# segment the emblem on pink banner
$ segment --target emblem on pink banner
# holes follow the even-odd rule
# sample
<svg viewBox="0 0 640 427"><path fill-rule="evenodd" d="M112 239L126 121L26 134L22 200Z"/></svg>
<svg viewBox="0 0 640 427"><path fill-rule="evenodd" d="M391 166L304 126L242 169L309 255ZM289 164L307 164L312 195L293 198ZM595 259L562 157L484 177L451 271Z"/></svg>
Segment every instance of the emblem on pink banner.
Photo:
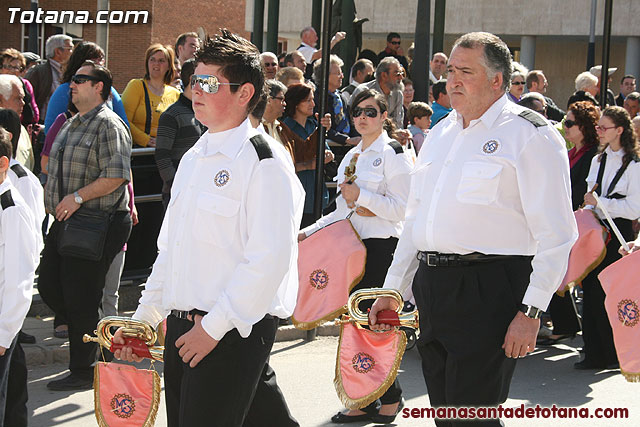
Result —
<svg viewBox="0 0 640 427"><path fill-rule="evenodd" d="M368 354L364 352L360 352L353 356L352 365L355 371L359 373L368 373L373 369L375 365L375 361L373 357Z"/></svg>
<svg viewBox="0 0 640 427"><path fill-rule="evenodd" d="M622 373L628 382L640 382L640 329L638 325L640 317L640 250L626 256L605 268L598 276L606 295L605 302L605 307L613 332L614 342Z"/></svg>
<svg viewBox="0 0 640 427"><path fill-rule="evenodd" d="M327 273L323 269L319 269L313 271L310 276L310 285L318 290L323 289L328 285L329 281L329 277Z"/></svg>

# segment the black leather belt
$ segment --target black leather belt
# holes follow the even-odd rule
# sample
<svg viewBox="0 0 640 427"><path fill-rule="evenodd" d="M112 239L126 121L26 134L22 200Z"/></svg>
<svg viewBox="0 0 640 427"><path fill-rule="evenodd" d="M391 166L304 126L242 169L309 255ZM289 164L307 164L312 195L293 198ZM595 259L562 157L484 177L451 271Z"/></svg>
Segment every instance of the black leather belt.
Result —
<svg viewBox="0 0 640 427"><path fill-rule="evenodd" d="M456 254L447 254L436 252L419 251L416 258L429 267L441 267L464 266L480 263L484 263L508 259L520 258L523 256L517 255L488 255L476 252L464 255Z"/></svg>
<svg viewBox="0 0 640 427"><path fill-rule="evenodd" d="M188 320L188 316L199 315L204 316L209 313L203 311L195 309L189 311L175 310L171 310L170 315L171 315L178 318L179 319Z"/></svg>

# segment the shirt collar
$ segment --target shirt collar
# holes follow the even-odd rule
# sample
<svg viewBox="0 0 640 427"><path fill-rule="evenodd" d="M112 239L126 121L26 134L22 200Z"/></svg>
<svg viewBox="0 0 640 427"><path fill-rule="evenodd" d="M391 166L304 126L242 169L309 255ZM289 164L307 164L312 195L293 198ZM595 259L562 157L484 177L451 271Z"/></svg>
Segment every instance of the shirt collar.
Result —
<svg viewBox="0 0 640 427"><path fill-rule="evenodd" d="M612 150L610 146L611 145L608 145L605 150L606 153L609 158L613 156L614 157L622 158L623 157L625 153L623 148L618 149L620 150L614 151Z"/></svg>
<svg viewBox="0 0 640 427"><path fill-rule="evenodd" d="M11 158L10 161L10 167L16 164L20 164L22 166L15 158Z"/></svg>
<svg viewBox="0 0 640 427"><path fill-rule="evenodd" d="M80 123L84 123L84 122L92 120L105 106L105 103L101 103L93 109L81 116L80 114L75 114L74 119Z"/></svg>
<svg viewBox="0 0 640 427"><path fill-rule="evenodd" d="M468 128L474 127L476 123L481 122L484 124L487 129L490 129L493 125L502 112L505 107L509 102L506 94L498 98L478 119L470 120ZM462 123L462 116L456 112L455 119Z"/></svg>
<svg viewBox="0 0 640 427"><path fill-rule="evenodd" d="M7 176L4 181L0 184L0 194L4 193L4 192L13 187L11 184L11 182Z"/></svg>
<svg viewBox="0 0 640 427"><path fill-rule="evenodd" d="M243 143L247 138L250 132L256 130L251 127L249 119L247 117L238 127L219 132L212 133L208 132L205 135L205 141L203 155L206 156L211 156L217 153L220 153L231 159L235 159L239 152Z"/></svg>
<svg viewBox="0 0 640 427"><path fill-rule="evenodd" d="M50 58L49 59L50 63L52 67L56 72L60 73L61 71L61 64L58 62Z"/></svg>
<svg viewBox="0 0 640 427"><path fill-rule="evenodd" d="M362 141L359 142L357 146L359 153L365 153L369 151L382 152L389 139L384 130L383 130L379 137L368 147L363 152L362 147Z"/></svg>
<svg viewBox="0 0 640 427"><path fill-rule="evenodd" d="M301 42L301 45L306 47L310 47L314 49L316 48L312 46L305 43L306 42Z"/></svg>

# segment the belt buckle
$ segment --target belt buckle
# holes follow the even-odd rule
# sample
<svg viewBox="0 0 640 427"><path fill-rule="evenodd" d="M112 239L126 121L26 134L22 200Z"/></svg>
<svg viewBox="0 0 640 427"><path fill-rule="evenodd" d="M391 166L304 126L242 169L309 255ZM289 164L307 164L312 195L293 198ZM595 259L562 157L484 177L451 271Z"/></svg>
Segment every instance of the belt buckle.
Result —
<svg viewBox="0 0 640 427"><path fill-rule="evenodd" d="M437 261L437 254L427 253L426 256L426 262L427 266L434 267L438 266Z"/></svg>

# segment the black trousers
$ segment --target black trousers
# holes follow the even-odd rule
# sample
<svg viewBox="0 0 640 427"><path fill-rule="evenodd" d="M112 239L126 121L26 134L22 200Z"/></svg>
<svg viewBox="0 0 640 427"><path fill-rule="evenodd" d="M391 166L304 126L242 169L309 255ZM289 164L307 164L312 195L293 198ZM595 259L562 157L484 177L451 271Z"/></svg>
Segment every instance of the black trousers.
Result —
<svg viewBox="0 0 640 427"><path fill-rule="evenodd" d="M27 409L26 404L28 399L27 386L27 370L25 356L24 352L16 336L10 346L6 351L4 355L0 357L0 426L5 426L18 427L27 426Z"/></svg>
<svg viewBox="0 0 640 427"><path fill-rule="evenodd" d="M568 335L575 334L580 330L580 326L576 312L572 302L572 297L568 290L563 297L560 296L554 293L549 305L549 312L553 325L553 334L560 335Z"/></svg>
<svg viewBox="0 0 640 427"><path fill-rule="evenodd" d="M276 323L272 316L268 315L254 325L250 335L246 338L242 338L236 328L226 333L217 346L193 368L183 362L175 345L176 340L193 327L193 322L168 316L164 356L164 374L168 427L212 427L216 426L227 427L242 426L249 409L275 339Z"/></svg>
<svg viewBox="0 0 640 427"><path fill-rule="evenodd" d="M612 329L604 305L605 293L597 276L605 268L621 258L618 249L620 245L612 232L612 237L607 246L607 252L604 261L582 281L583 291L583 332L585 359L589 364L602 367L618 362L617 355L614 344ZM616 218L614 221L627 242L633 240L632 221L624 219Z"/></svg>
<svg viewBox="0 0 640 427"><path fill-rule="evenodd" d="M269 364L269 357L264 366L248 413L243 423L243 427L296 427L300 425L291 415L283 394L277 383L275 372ZM274 317L273 320L277 328L279 319Z"/></svg>
<svg viewBox="0 0 640 427"><path fill-rule="evenodd" d="M376 238L363 239L367 252L367 257L363 279L355 286L351 293L361 289L370 288L382 288L387 271L391 264L394 252L398 242L397 238L391 237L386 239ZM402 391L400 383L397 378L394 382L384 394L380 398L381 404L392 404L400 401L402 395ZM366 313L372 306L374 300L365 300L360 304L359 308ZM375 401L367 407L367 410L373 410L377 406Z"/></svg>
<svg viewBox="0 0 640 427"><path fill-rule="evenodd" d="M421 335L417 344L422 360L422 369L432 406L495 406L506 401L517 359L507 358L501 347L508 327L517 313L528 284L531 271L531 257L519 257L458 267L428 267L421 262L412 286L420 317ZM436 426L455 426L462 423L451 420L436 420ZM471 425L501 425L499 420L485 420Z"/></svg>
<svg viewBox="0 0 640 427"><path fill-rule="evenodd" d="M67 256L61 256L57 251L57 241L62 224L55 220L46 239L40 266L40 274L38 282L38 290L44 302L56 313L62 315L69 325L70 359L69 369L74 374L92 379L97 349L97 343L83 343L82 338L84 334L92 334L99 319L98 309L101 302L106 274L114 258L129 238L132 225L130 214L123 211L115 214L108 231L102 259L93 261Z"/></svg>

